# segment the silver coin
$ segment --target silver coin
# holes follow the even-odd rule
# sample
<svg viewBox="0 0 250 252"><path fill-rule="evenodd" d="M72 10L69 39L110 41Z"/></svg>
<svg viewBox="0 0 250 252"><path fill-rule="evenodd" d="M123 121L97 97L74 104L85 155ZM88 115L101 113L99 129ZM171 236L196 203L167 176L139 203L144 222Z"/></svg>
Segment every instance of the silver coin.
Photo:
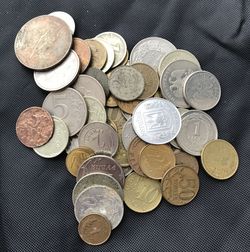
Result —
<svg viewBox="0 0 250 252"><path fill-rule="evenodd" d="M80 61L75 51L71 50L69 54L64 61L55 67L49 70L45 71L34 71L34 79L37 85L42 89L48 91L56 91L61 89L64 88L72 83L78 75L80 66Z"/></svg>
<svg viewBox="0 0 250 252"><path fill-rule="evenodd" d="M135 132L140 138L146 142L153 144L164 144L169 142L175 138L179 132L181 127L181 117L179 112L175 106L170 102L162 98L150 98L143 101L134 109L134 113L132 117L132 124Z"/></svg>
<svg viewBox="0 0 250 252"><path fill-rule="evenodd" d="M65 151L66 151L67 155L68 154L74 149L78 148L79 146L78 140L78 136L76 135L75 135L71 137L70 136L68 144Z"/></svg>
<svg viewBox="0 0 250 252"><path fill-rule="evenodd" d="M144 89L144 79L141 73L134 68L130 66L120 66L118 67L112 71L108 82L110 91L112 94L114 96L120 100L125 101L130 101L134 100L139 97L142 93Z"/></svg>
<svg viewBox="0 0 250 252"><path fill-rule="evenodd" d="M63 120L66 124L69 130L70 136L72 136L79 132L85 123L87 118L87 107L85 102L83 98L80 93L72 88L67 88L60 91L50 92L46 97L43 103L42 107L46 109L50 114L58 117Z"/></svg>
<svg viewBox="0 0 250 252"><path fill-rule="evenodd" d="M68 143L69 137L69 131L66 125L63 120L54 116L53 115L54 127L54 131L52 136L50 140L45 144L39 147L33 148L34 151L39 155L45 158L52 158L57 156L62 153L65 149Z"/></svg>
<svg viewBox="0 0 250 252"><path fill-rule="evenodd" d="M201 156L201 151L207 142L214 140L218 138L218 131L215 123L213 119L206 113L202 111L198 110L190 110L182 115L182 126L180 131L176 138L179 145L183 150L192 155L197 156Z"/></svg>
<svg viewBox="0 0 250 252"><path fill-rule="evenodd" d="M129 166L127 167L123 167L123 169L125 177L127 177L131 172L132 174L133 169Z"/></svg>
<svg viewBox="0 0 250 252"><path fill-rule="evenodd" d="M185 100L184 98L183 91L184 82L188 75L190 75L192 72L200 70L200 67L190 61L184 60L177 60L168 65L164 70L160 79L160 85L162 96L166 99L170 101L178 107L188 108L189 106Z"/></svg>
<svg viewBox="0 0 250 252"><path fill-rule="evenodd" d="M123 111L121 111L122 114L125 119L128 120L132 117L131 114L129 114Z"/></svg>
<svg viewBox="0 0 250 252"><path fill-rule="evenodd" d="M132 123L132 117L130 117L124 125L122 131L122 141L123 145L127 151L128 149L128 148L130 144L135 137L137 137L137 136L133 128Z"/></svg>
<svg viewBox="0 0 250 252"><path fill-rule="evenodd" d="M72 194L72 200L74 205L77 198L83 190L90 186L95 185L102 185L107 186L113 189L118 193L122 200L123 200L123 190L121 186L117 180L112 176L111 175L99 172L94 172L84 176L78 181L74 187Z"/></svg>
<svg viewBox="0 0 250 252"><path fill-rule="evenodd" d="M148 37L138 42L133 48L130 55L130 63L131 65L135 63L144 63L150 66L155 69L156 72L163 56L175 50L176 50L176 48L172 43L165 39L158 37Z"/></svg>
<svg viewBox="0 0 250 252"><path fill-rule="evenodd" d="M124 211L124 207L123 202L121 198L116 191L109 187L101 185L95 185L89 187L82 191L78 197L75 202L74 210L75 216L78 222L87 215L91 213L99 213L107 217L110 222L113 229L118 226L121 221L123 217Z"/></svg>
<svg viewBox="0 0 250 252"><path fill-rule="evenodd" d="M208 110L216 106L220 99L221 95L221 89L220 84L217 78L211 73L207 71L197 71L188 76L184 84L184 96L186 100L189 104L192 107L199 110Z"/></svg>

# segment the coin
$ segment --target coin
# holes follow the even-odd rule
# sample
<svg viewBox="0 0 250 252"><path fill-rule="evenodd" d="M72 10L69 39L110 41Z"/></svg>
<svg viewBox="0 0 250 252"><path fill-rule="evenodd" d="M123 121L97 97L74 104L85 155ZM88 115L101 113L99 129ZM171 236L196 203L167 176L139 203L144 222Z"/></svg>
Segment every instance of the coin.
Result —
<svg viewBox="0 0 250 252"><path fill-rule="evenodd" d="M117 103L120 109L124 112L130 114L132 114L134 109L140 102L141 101L136 100L130 101L124 102L126 101L117 100Z"/></svg>
<svg viewBox="0 0 250 252"><path fill-rule="evenodd" d="M124 195L123 194L123 190L119 182L112 176L111 175L99 172L93 172L82 177L76 184L73 190L72 195L72 200L74 205L77 198L83 190L85 190L87 187L95 185L103 185L109 187L113 189L118 193L122 200L123 200Z"/></svg>
<svg viewBox="0 0 250 252"><path fill-rule="evenodd" d="M71 137L70 136L68 144L66 148L66 153L68 154L74 149L78 148L79 146L78 140L78 136L76 135L75 135Z"/></svg>
<svg viewBox="0 0 250 252"><path fill-rule="evenodd" d="M153 180L149 178L140 176L134 172L133 172L127 176L125 181L124 192L124 201L127 206L132 210L139 213L144 213L149 212L156 208L159 204L162 198L161 188L160 185L159 181Z"/></svg>
<svg viewBox="0 0 250 252"><path fill-rule="evenodd" d="M162 179L163 175L171 168L175 166L175 162L176 162L174 153L170 147L166 145L153 145L149 144L143 148L140 154L139 163L140 166L144 174L150 178L155 179Z"/></svg>
<svg viewBox="0 0 250 252"><path fill-rule="evenodd" d="M184 86L184 96L186 100L190 106L196 109L203 110L208 110L216 106L220 99L221 95L221 89L220 84L217 78L211 73L207 71L197 71L189 75L185 81Z"/></svg>
<svg viewBox="0 0 250 252"><path fill-rule="evenodd" d="M131 66L141 73L144 79L145 87L144 85L144 90L140 97L138 97L139 100L143 100L147 98L151 97L155 94L158 89L159 85L159 78L157 72L151 67L150 66L143 63L136 63Z"/></svg>
<svg viewBox="0 0 250 252"><path fill-rule="evenodd" d="M45 15L43 16L39 16L32 19L22 26L22 27L17 34L15 41L15 53L18 60L25 66L32 69L37 70L44 70L54 66L63 60L68 53L70 49L72 41L72 35L66 23L59 18L52 16Z"/></svg>
<svg viewBox="0 0 250 252"><path fill-rule="evenodd" d="M178 60L169 64L164 70L161 76L160 81L160 85L162 96L166 99L170 101L178 107L186 108L190 107L189 106L185 100L183 94L183 90L184 82L188 75L190 75L192 72L200 70L200 67L193 63L193 62L185 60Z"/></svg>
<svg viewBox="0 0 250 252"><path fill-rule="evenodd" d="M118 130L116 125L112 120L108 119L107 123L117 132Z"/></svg>
<svg viewBox="0 0 250 252"><path fill-rule="evenodd" d="M67 86L71 84L74 79L78 76L80 64L79 58L76 53L72 49L69 54L62 63L61 63L55 67L46 71L34 71L34 79L37 85L42 89L48 91L56 91L66 87Z"/></svg>
<svg viewBox="0 0 250 252"><path fill-rule="evenodd" d="M130 64L129 63L129 59L128 61L129 57L129 53L127 49L126 55L124 59L121 63L120 65L125 65L129 66Z"/></svg>
<svg viewBox="0 0 250 252"><path fill-rule="evenodd" d="M79 235L83 241L90 245L100 245L106 242L109 238L111 234L112 227L110 221L104 216L100 214L92 213L94 214L89 214L84 217L80 222L78 226L78 231Z"/></svg>
<svg viewBox="0 0 250 252"><path fill-rule="evenodd" d="M91 52L90 48L86 42L83 39L75 37L74 39L73 37L73 49L77 54L79 58L80 62L80 71L81 73L85 71L85 70L88 66L90 64L91 56Z"/></svg>
<svg viewBox="0 0 250 252"><path fill-rule="evenodd" d="M143 101L135 108L132 118L132 122L135 133L144 141L153 144L162 144L167 143L174 139L180 131L181 125L181 119L180 114L176 107L170 102L164 99L160 98L150 98Z"/></svg>
<svg viewBox="0 0 250 252"><path fill-rule="evenodd" d="M165 39L158 37L149 37L144 39L143 39L136 44L133 48L130 55L130 64L139 63L144 63L150 66L157 71L159 65L161 60L164 55L173 51L177 49L176 48L172 43Z"/></svg>
<svg viewBox="0 0 250 252"><path fill-rule="evenodd" d="M180 165L179 165L172 168L166 172L161 182L162 193L165 200L174 205L179 206L184 205L190 202L194 199L198 192L199 188L199 177L198 177L196 172L191 168Z"/></svg>
<svg viewBox="0 0 250 252"><path fill-rule="evenodd" d="M123 169L125 177L126 177L133 172L133 169L129 166L125 167L123 167Z"/></svg>
<svg viewBox="0 0 250 252"><path fill-rule="evenodd" d="M70 136L72 136L79 132L79 131L85 123L87 118L87 107L85 102L83 98L80 93L72 88L66 88L61 91L51 92L48 94L44 100L42 107L49 111L53 115L57 116L65 122L69 130Z"/></svg>
<svg viewBox="0 0 250 252"><path fill-rule="evenodd" d="M123 126L126 122L126 120L122 114L121 110L118 108L108 108L107 111L107 115L109 120L113 121L116 125L117 131L121 133L123 128Z"/></svg>
<svg viewBox="0 0 250 252"><path fill-rule="evenodd" d="M72 175L76 177L78 173L78 171L82 163L90 157L94 155L94 151L88 147L86 147L82 146L74 149L70 152L69 153L66 158L66 165L67 169L70 173Z"/></svg>
<svg viewBox="0 0 250 252"><path fill-rule="evenodd" d="M125 119L128 120L133 117L130 115L132 114L129 114L123 111L121 111L122 114Z"/></svg>
<svg viewBox="0 0 250 252"><path fill-rule="evenodd" d="M103 153L108 154L114 156L118 148L118 138L117 133L112 127L107 124L100 122L93 122L84 126L81 130L78 137L80 147L81 145L89 147L95 151L95 153Z"/></svg>
<svg viewBox="0 0 250 252"><path fill-rule="evenodd" d="M113 229L117 227L123 218L124 210L123 202L121 198L116 191L109 187L101 185L95 185L89 187L82 191L76 200L74 208L75 216L78 222L87 215L91 213L103 214L110 222Z"/></svg>
<svg viewBox="0 0 250 252"><path fill-rule="evenodd" d="M42 145L48 142L52 135L53 134L54 126L53 120L51 116L47 111L42 108L38 107L30 107L22 111L17 120L16 125L16 134L21 143L28 147L34 148Z"/></svg>
<svg viewBox="0 0 250 252"><path fill-rule="evenodd" d="M122 131L122 140L123 146L124 146L127 151L129 147L129 146L133 139L137 137L136 133L134 131L132 124L132 117L127 120L127 121L124 125Z"/></svg>
<svg viewBox="0 0 250 252"><path fill-rule="evenodd" d="M238 168L239 162L238 154L237 153L234 147L228 142L224 140L220 139L216 140L214 140L207 143L204 147L201 154L201 158L202 164L206 172L212 177L216 179L223 180L227 179L233 176L236 172Z"/></svg>
<svg viewBox="0 0 250 252"><path fill-rule="evenodd" d="M201 151L206 143L210 141L210 140L214 140L218 138L218 133L216 125L213 119L206 113L202 111L196 110L190 110L182 115L182 126L180 131L176 138L177 142L182 149L188 153L195 156L201 156Z"/></svg>
<svg viewBox="0 0 250 252"><path fill-rule="evenodd" d="M107 100L107 105L106 103L107 107L112 107L110 108L117 107L118 106L117 101L117 100L114 96L110 95Z"/></svg>
<svg viewBox="0 0 250 252"><path fill-rule="evenodd" d="M118 128L118 135L119 143L117 151L115 155L114 154L114 159L122 166L120 167L125 167L129 166L128 160L127 151L124 147L122 141L121 133Z"/></svg>
<svg viewBox="0 0 250 252"><path fill-rule="evenodd" d="M128 66L120 66L113 70L110 77L108 82L110 91L114 97L115 96L118 99L124 101L130 101L134 100L139 97L142 93L144 89L144 81L143 77L140 72L135 69L135 68Z"/></svg>
<svg viewBox="0 0 250 252"><path fill-rule="evenodd" d="M155 93L153 97L163 98L162 97L161 90L159 88L156 93Z"/></svg>
<svg viewBox="0 0 250 252"><path fill-rule="evenodd" d="M67 127L63 120L54 116L53 115L54 127L54 131L52 136L49 141L45 144L41 146L33 148L36 153L41 156L45 158L52 158L57 156L62 153L65 149L68 143L69 137L69 132Z"/></svg>

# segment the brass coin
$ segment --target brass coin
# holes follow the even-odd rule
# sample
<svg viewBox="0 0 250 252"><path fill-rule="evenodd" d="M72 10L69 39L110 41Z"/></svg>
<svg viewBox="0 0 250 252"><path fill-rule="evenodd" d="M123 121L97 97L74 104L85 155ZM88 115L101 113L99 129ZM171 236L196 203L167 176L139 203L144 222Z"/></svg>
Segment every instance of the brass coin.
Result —
<svg viewBox="0 0 250 252"><path fill-rule="evenodd" d="M191 168L185 166L179 165L172 168L166 172L161 182L162 193L165 200L174 205L179 206L184 205L190 202L194 199L198 192L199 188L199 178L196 172Z"/></svg>
<svg viewBox="0 0 250 252"><path fill-rule="evenodd" d="M141 169L142 170L144 174L153 179L162 179L163 175L171 168L175 166L175 156L173 150L167 145L154 145L150 144L146 146L145 146L141 152L140 155L139 162Z"/></svg>
<svg viewBox="0 0 250 252"><path fill-rule="evenodd" d="M106 102L107 107L112 107L110 108L117 107L118 106L117 101L117 99L113 96L111 94L107 100L107 104Z"/></svg>
<svg viewBox="0 0 250 252"><path fill-rule="evenodd" d="M125 180L124 191L124 201L127 206L132 210L139 213L144 213L149 212L156 208L159 204L161 200L162 196L160 184L160 182L146 177L143 177L139 175L134 172L133 172L127 176Z"/></svg>
<svg viewBox="0 0 250 252"><path fill-rule="evenodd" d="M117 103L120 109L126 113L131 114L132 114L134 109L140 102L141 101L136 100L127 102L123 101L117 99Z"/></svg>
<svg viewBox="0 0 250 252"><path fill-rule="evenodd" d="M74 149L67 155L66 160L66 165L67 169L72 175L76 177L78 173L78 170L82 163L90 157L94 155L94 151L91 149L87 147L81 147Z"/></svg>
<svg viewBox="0 0 250 252"><path fill-rule="evenodd" d="M224 140L220 139L216 140L214 140L207 143L203 149L201 155L201 161L204 168L207 173L212 177L219 180L224 180L229 178L233 176L236 172L238 168L239 160L238 155L234 147L228 142Z"/></svg>

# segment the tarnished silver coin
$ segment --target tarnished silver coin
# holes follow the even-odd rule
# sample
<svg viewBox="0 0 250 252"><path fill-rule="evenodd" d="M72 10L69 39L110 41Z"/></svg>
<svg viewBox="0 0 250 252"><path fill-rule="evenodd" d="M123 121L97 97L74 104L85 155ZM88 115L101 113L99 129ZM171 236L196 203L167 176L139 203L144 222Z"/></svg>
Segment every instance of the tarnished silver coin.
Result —
<svg viewBox="0 0 250 252"><path fill-rule="evenodd" d="M181 127L181 117L179 112L177 108L170 102L162 98L150 98L143 101L135 108L132 118L132 124L135 132L140 138L146 142L153 144L164 144L169 142L175 138L179 132Z"/></svg>
<svg viewBox="0 0 250 252"><path fill-rule="evenodd" d="M127 151L128 149L128 148L133 139L137 136L133 128L132 123L132 117L130 117L124 125L122 131L122 140L123 146L124 146Z"/></svg>
<svg viewBox="0 0 250 252"><path fill-rule="evenodd" d="M63 120L66 124L69 130L70 136L72 136L79 132L85 123L87 118L87 107L85 102L83 98L80 93L72 88L67 88L60 91L50 92L46 97L43 102L42 107L46 109L50 114L58 117Z"/></svg>
<svg viewBox="0 0 250 252"><path fill-rule="evenodd" d="M90 148L95 151L96 155L97 153L101 154L101 153L110 155L114 156L118 148L118 137L117 133L112 127L105 123L99 122L93 122L84 126L81 130L78 137L79 145L82 146L86 146Z"/></svg>
<svg viewBox="0 0 250 252"><path fill-rule="evenodd" d="M67 127L63 120L54 116L52 116L54 123L54 131L52 136L50 140L45 144L41 146L33 148L33 149L38 155L43 157L46 158L52 158L57 156L62 153L65 149L68 143L69 137L69 132Z"/></svg>
<svg viewBox="0 0 250 252"><path fill-rule="evenodd" d="M178 107L188 108L189 106L185 100L184 98L183 91L184 82L188 75L190 75L192 72L200 70L200 67L193 63L193 62L185 60L178 60L169 64L164 70L161 76L160 81L160 85L162 96L166 99L170 101Z"/></svg>
<svg viewBox="0 0 250 252"><path fill-rule="evenodd" d="M214 140L218 138L218 132L217 127L213 119L206 113L202 111L198 110L190 110L182 115L182 126L180 131L176 138L179 145L183 150L192 155L197 156L201 156L201 151L205 145L207 143L211 140Z"/></svg>
<svg viewBox="0 0 250 252"><path fill-rule="evenodd" d="M139 97L142 93L144 89L144 79L141 73L134 68L130 66L120 66L113 70L111 74L108 82L110 91L114 97L115 96L118 99L124 101L130 101L134 100Z"/></svg>
<svg viewBox="0 0 250 252"><path fill-rule="evenodd" d="M108 174L99 172L94 172L84 176L78 181L74 187L72 194L72 200L74 205L77 198L83 190L90 186L97 185L102 185L107 186L113 189L118 193L122 200L123 200L123 190L121 186L117 180L112 176Z"/></svg>
<svg viewBox="0 0 250 252"><path fill-rule="evenodd" d="M76 135L72 136L69 138L69 141L65 151L66 151L67 155L68 154L74 149L78 148L79 146L78 140L78 136Z"/></svg>
<svg viewBox="0 0 250 252"><path fill-rule="evenodd" d="M95 185L89 187L82 191L78 197L75 202L74 210L75 216L78 222L85 216L91 213L99 213L107 217L110 222L113 229L118 226L121 221L123 217L124 211L124 207L123 202L121 198L117 192L113 189L109 187L101 185Z"/></svg>
<svg viewBox="0 0 250 252"><path fill-rule="evenodd" d="M129 175L131 172L132 174L133 169L129 166L127 167L123 167L123 169L125 177Z"/></svg>
<svg viewBox="0 0 250 252"><path fill-rule="evenodd" d="M172 43L165 39L158 37L149 37L144 39L143 39L136 44L133 48L130 55L130 64L139 63L144 63L150 66L156 70L157 71L161 60L163 56L175 50L176 50L176 48Z"/></svg>
<svg viewBox="0 0 250 252"><path fill-rule="evenodd" d="M79 72L80 65L80 61L79 58L75 52L75 51L71 50L69 54L64 60L64 61L55 67L49 70L45 71L34 71L34 79L37 85L42 89L48 91L56 91L61 89L69 85L74 81L77 76Z"/></svg>
<svg viewBox="0 0 250 252"><path fill-rule="evenodd" d="M184 84L184 96L188 104L192 107L199 110L208 110L216 106L220 99L221 95L221 89L220 84L217 78L211 73L207 71L197 71L188 76Z"/></svg>

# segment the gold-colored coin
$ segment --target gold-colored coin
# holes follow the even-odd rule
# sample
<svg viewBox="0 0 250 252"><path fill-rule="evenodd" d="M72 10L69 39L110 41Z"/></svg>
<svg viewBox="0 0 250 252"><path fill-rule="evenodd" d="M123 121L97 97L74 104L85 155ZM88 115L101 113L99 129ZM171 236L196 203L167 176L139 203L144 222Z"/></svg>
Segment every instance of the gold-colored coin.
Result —
<svg viewBox="0 0 250 252"><path fill-rule="evenodd" d="M166 172L161 182L162 193L165 200L174 205L179 206L184 205L190 202L194 199L198 192L199 188L199 178L196 172L191 168L180 165L179 165L172 168Z"/></svg>
<svg viewBox="0 0 250 252"><path fill-rule="evenodd" d="M67 169L72 175L76 177L80 166L84 161L95 154L93 150L87 147L80 147L75 149L74 149L67 155L66 160L66 165Z"/></svg>
<svg viewBox="0 0 250 252"><path fill-rule="evenodd" d="M145 175L153 179L162 179L163 175L171 168L175 166L175 156L173 151L170 146L164 144L160 145L155 145L149 144L143 148L140 154L140 159L139 163L142 170Z"/></svg>
<svg viewBox="0 0 250 252"><path fill-rule="evenodd" d="M125 102L126 101L122 101L117 99L117 103L120 109L126 113L131 114L133 113L133 111L138 104L141 102L137 100Z"/></svg>
<svg viewBox="0 0 250 252"><path fill-rule="evenodd" d="M107 107L112 107L110 108L117 107L118 106L117 101L117 100L114 96L110 95L109 98L108 98L106 103Z"/></svg>
<svg viewBox="0 0 250 252"><path fill-rule="evenodd" d="M133 172L127 176L125 180L124 191L124 201L127 206L132 210L139 213L145 213L151 211L156 208L159 204L161 200L162 196L160 184L160 182L146 177L143 177L139 175L134 172Z"/></svg>
<svg viewBox="0 0 250 252"><path fill-rule="evenodd" d="M220 139L216 140L211 141L205 145L201 153L201 161L204 168L207 173L212 177L216 179L223 180L227 179L233 176L236 172L238 168L239 160L238 155L234 147L228 142L224 140Z"/></svg>

